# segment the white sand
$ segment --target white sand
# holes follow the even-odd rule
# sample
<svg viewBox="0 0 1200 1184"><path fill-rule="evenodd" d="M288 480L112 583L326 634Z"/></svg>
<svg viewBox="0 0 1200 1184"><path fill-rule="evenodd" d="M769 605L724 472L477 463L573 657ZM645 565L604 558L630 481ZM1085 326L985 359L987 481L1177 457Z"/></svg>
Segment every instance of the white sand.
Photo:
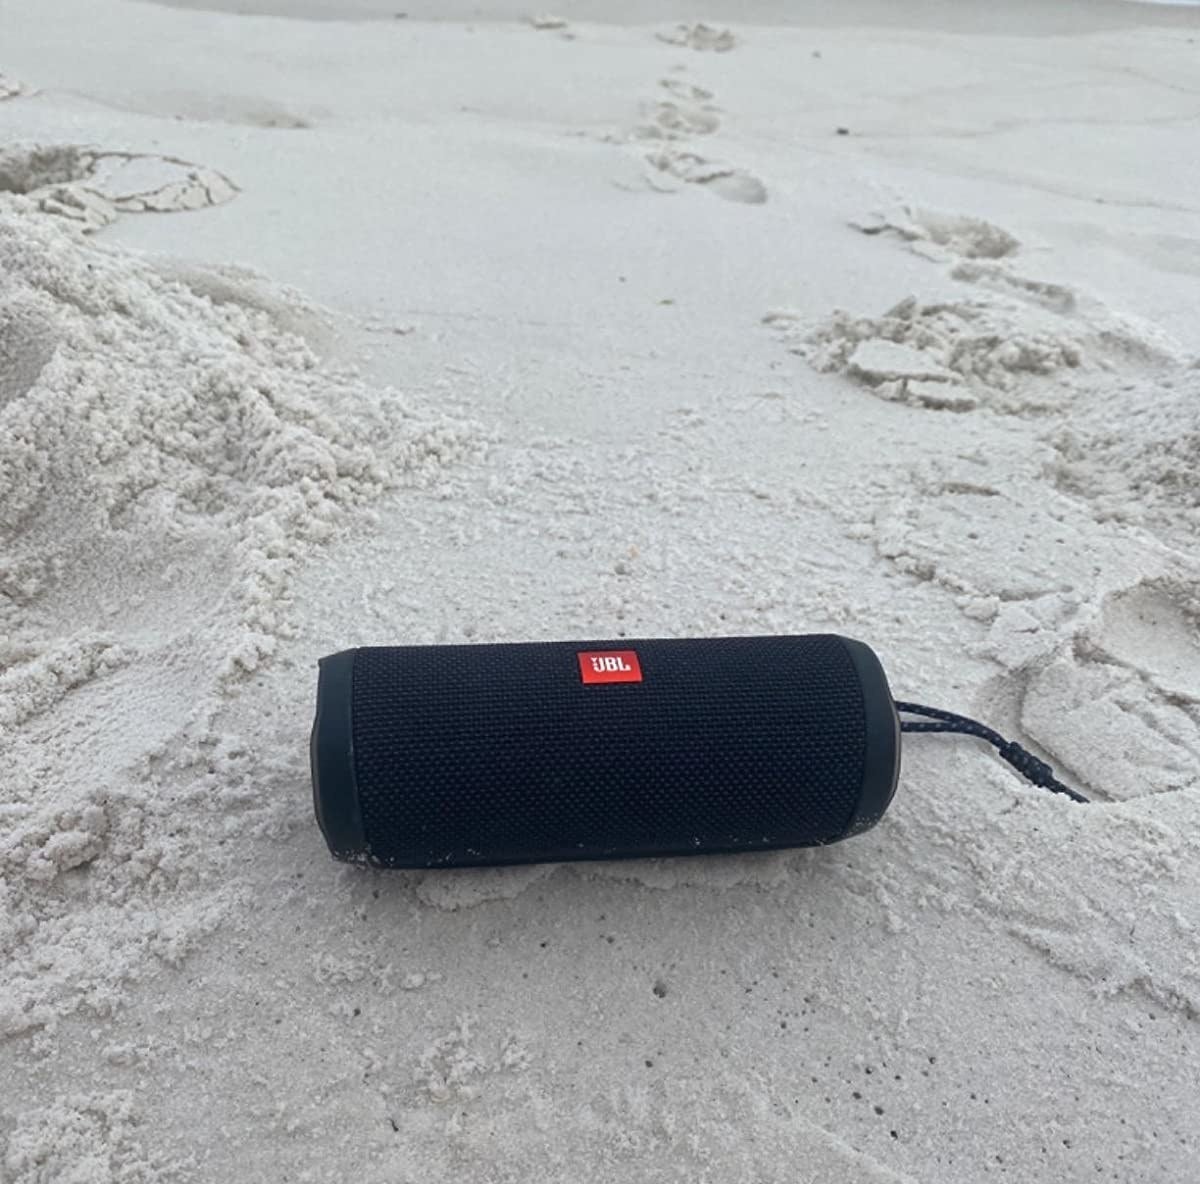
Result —
<svg viewBox="0 0 1200 1184"><path fill-rule="evenodd" d="M805 5L452 5L284 0L170 7L119 0L0 0L0 1181L10 1184L187 1181L1195 1181L1200 1168L1200 374L1196 12L1153 5ZM370 873L333 864L312 821L306 747L318 656L354 643L825 631L861 636L880 651L898 694L977 713L1037 749L1095 801L1083 808L1029 787L974 741L912 739L897 802L878 829L836 848L765 856L437 874Z"/></svg>

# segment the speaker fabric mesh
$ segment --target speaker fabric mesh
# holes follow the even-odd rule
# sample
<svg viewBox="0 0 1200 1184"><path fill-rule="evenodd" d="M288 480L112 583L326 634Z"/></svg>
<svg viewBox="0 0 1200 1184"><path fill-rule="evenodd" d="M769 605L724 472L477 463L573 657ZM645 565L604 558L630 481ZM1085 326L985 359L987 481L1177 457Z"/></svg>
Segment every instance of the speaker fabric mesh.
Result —
<svg viewBox="0 0 1200 1184"><path fill-rule="evenodd" d="M349 737L329 736L318 797L339 794L356 796L358 841L338 845L325 827L333 852L392 867L434 867L759 849L829 842L870 825L882 813L894 788L899 746L882 752L895 717L882 672L867 648L832 635L816 636L362 648L336 658L349 668L348 705L327 703L320 708L345 720ZM586 683L581 675L580 652L635 651L642 681ZM864 685L862 652L868 655L884 691ZM861 808L869 781L875 798L887 793L874 814ZM314 734L314 782L318 781L320 718Z"/></svg>

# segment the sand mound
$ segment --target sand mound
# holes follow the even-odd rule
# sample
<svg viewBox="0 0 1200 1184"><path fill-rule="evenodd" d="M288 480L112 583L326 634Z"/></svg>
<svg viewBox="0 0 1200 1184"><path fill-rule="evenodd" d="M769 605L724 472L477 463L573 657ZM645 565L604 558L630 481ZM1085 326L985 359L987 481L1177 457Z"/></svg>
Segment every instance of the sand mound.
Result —
<svg viewBox="0 0 1200 1184"><path fill-rule="evenodd" d="M844 373L885 399L938 409L968 410L985 403L995 409L1014 412L1044 409L1048 404L1046 394L1027 380L1054 377L1081 367L1090 356L1084 336L1072 326L1050 326L1014 301L969 299L951 302L921 302L910 296L878 317L858 316L839 310L795 339L792 348L821 372ZM767 323L788 328L787 314L769 314Z"/></svg>
<svg viewBox="0 0 1200 1184"><path fill-rule="evenodd" d="M392 392L368 390L350 374L324 369L305 341L226 291L220 303L164 276L134 256L96 248L51 218L11 211L0 217L0 607L0 759L13 773L0 784L0 854L1 1032L43 1023L84 999L103 1007L138 949L175 957L184 936L209 925L220 902L202 891L190 897L186 922L164 907L153 920L122 916L120 906L137 884L167 891L214 875L212 859L192 861L209 805L174 799L168 785L172 763L155 757L156 744L203 713L269 657L290 626L289 588L296 569L347 513L392 486L427 480L475 446L472 430L448 421L421 419ZM201 746L182 757L234 768L237 756ZM100 912L109 931L101 943L95 937Z"/></svg>
<svg viewBox="0 0 1200 1184"><path fill-rule="evenodd" d="M1004 257L1018 250L1015 236L979 218L923 214L909 222L851 223L865 234L896 232L933 261L952 264L946 278L956 286L953 296L923 299L911 294L880 315L857 315L839 308L815 324L784 309L767 313L763 322L784 334L790 349L822 372L843 374L883 399L935 410L969 411L982 407L1012 415L1073 411L1081 381L1091 390L1099 376L1107 386L1113 374L1134 375L1144 389L1146 375L1181 365L1176 345L1157 328L1118 315L1095 299L1082 297L1068 285L1022 274Z"/></svg>

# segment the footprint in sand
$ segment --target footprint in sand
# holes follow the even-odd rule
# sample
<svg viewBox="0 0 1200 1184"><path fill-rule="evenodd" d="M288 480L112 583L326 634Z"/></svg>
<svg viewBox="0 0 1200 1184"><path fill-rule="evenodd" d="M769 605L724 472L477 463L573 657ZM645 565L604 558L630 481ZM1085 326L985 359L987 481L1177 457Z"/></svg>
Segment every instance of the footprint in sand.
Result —
<svg viewBox="0 0 1200 1184"><path fill-rule="evenodd" d="M738 40L730 29L719 29L703 23L691 24L679 24L670 32L656 34L659 40L672 45L684 47L699 51L728 52L737 46Z"/></svg>
<svg viewBox="0 0 1200 1184"><path fill-rule="evenodd" d="M727 200L748 204L763 204L767 199L767 189L761 180L746 170L709 159L682 146L690 138L715 134L721 127L720 109L712 102L714 95L712 91L679 78L661 78L658 86L668 94L643 109L644 120L631 132L635 139L664 141L663 146L644 157L651 170L643 178L652 188L662 192L676 192L682 184L698 185ZM694 44L694 48L732 48L732 34L698 26L679 26L680 44ZM715 44L722 38L730 38L729 43Z"/></svg>
<svg viewBox="0 0 1200 1184"><path fill-rule="evenodd" d="M709 160L694 153L664 147L646 156L646 160L658 176L700 186L724 199L749 204L764 204L768 198L767 190L763 182L749 172ZM675 187L669 183L655 187L670 190Z"/></svg>
<svg viewBox="0 0 1200 1184"><path fill-rule="evenodd" d="M837 309L821 323L809 324L787 311L769 312L763 321L785 334L790 348L819 371L845 374L883 398L934 409L967 410L983 405L1012 415L1071 411L1076 436L1106 431L1099 413L1098 380L1105 389L1123 381L1137 383L1148 371L1179 366L1179 349L1151 326L1117 315L1099 301L1079 296L1067 286L1022 276L995 259L964 258L951 269L949 278L985 290L924 302L910 295L880 316L862 316ZM1154 413L1156 439L1171 435L1183 418L1159 410ZM1082 398L1084 374L1088 383L1086 400Z"/></svg>
<svg viewBox="0 0 1200 1184"><path fill-rule="evenodd" d="M89 184L122 212L173 212L198 209L222 204L236 196L237 188L227 177L215 170L172 157L126 153L101 153L93 157Z"/></svg>
<svg viewBox="0 0 1200 1184"><path fill-rule="evenodd" d="M223 204L237 194L237 187L222 173L181 159L150 154L99 151L74 145L32 145L0 149L0 193L16 193L33 199L43 211L81 223L85 230L93 230L114 221L119 212L176 212Z"/></svg>
<svg viewBox="0 0 1200 1184"><path fill-rule="evenodd" d="M1063 285L1028 278L1011 271L1007 261L1020 249L1020 241L1008 231L981 218L949 214L906 205L898 213L888 214L875 213L866 218L853 220L848 225L866 235L887 235L901 238L916 253L937 262L945 263L957 260L950 274L953 279L989 288L1063 314L1074 311L1076 304L1075 292Z"/></svg>
<svg viewBox="0 0 1200 1184"><path fill-rule="evenodd" d="M1060 491L1082 499L1096 518L1147 525L1160 536L1191 551L1200 535L1200 424L1195 410L1200 403L1200 371L1193 367L1142 366L1127 378L1117 376L1089 390L1088 397L1049 441L1060 456L1052 475Z"/></svg>
<svg viewBox="0 0 1200 1184"><path fill-rule="evenodd" d="M985 403L993 409L1015 414L1045 412L1068 397L1059 387L1063 378L1090 361L1103 361L1102 343L1079 325L1031 311L1011 301L971 300L923 303L910 296L879 317L856 316L839 310L821 324L807 329L789 312L770 312L763 321L788 335L789 347L821 372L842 373L886 399L934 409L965 411Z"/></svg>
<svg viewBox="0 0 1200 1184"><path fill-rule="evenodd" d="M701 103L710 101L715 97L712 91L677 78L665 78L659 80L659 86L676 98L693 103Z"/></svg>
<svg viewBox="0 0 1200 1184"><path fill-rule="evenodd" d="M1023 730L1100 796L1125 800L1194 786L1200 758L1200 588L1184 579L1158 577L1106 595L1097 617L1043 666L1002 676L1014 684ZM1011 616L1028 610L1013 604L1004 610Z"/></svg>
<svg viewBox="0 0 1200 1184"><path fill-rule="evenodd" d="M1200 706L1200 586L1180 580L1159 579L1143 581L1132 588L1111 594L1106 600L1100 620L1088 638L1089 648L1103 660L1110 660L1138 671L1164 695L1180 705Z"/></svg>
<svg viewBox="0 0 1200 1184"><path fill-rule="evenodd" d="M712 103L713 92L678 79L661 79L659 85L670 97L656 102L645 111L648 120L635 129L635 137L649 139L680 140L692 136L714 134L720 127L719 109Z"/></svg>
<svg viewBox="0 0 1200 1184"><path fill-rule="evenodd" d="M31 197L42 211L76 222L86 231L94 231L114 221L118 214L110 202L90 187L78 183L89 175L90 167L83 150L73 145L32 145L0 149L0 194L8 193Z"/></svg>
<svg viewBox="0 0 1200 1184"><path fill-rule="evenodd" d="M1060 314L1068 314L1075 310L1077 301L1074 291L1067 286L1022 276L1008 269L1007 265L986 260L964 259L953 268L950 274L952 279L973 284L1016 297Z"/></svg>
<svg viewBox="0 0 1200 1184"><path fill-rule="evenodd" d="M866 235L894 235L908 243L919 253L944 261L947 255L969 259L1000 259L1014 254L1020 246L1019 240L1008 232L981 218L946 214L926 209L906 206L891 214L876 213L850 222L851 227Z"/></svg>
<svg viewBox="0 0 1200 1184"><path fill-rule="evenodd" d="M700 105L670 101L659 101L646 111L647 121L635 128L635 137L644 139L681 140L692 136L713 134L720 128L720 119L715 108L708 104Z"/></svg>
<svg viewBox="0 0 1200 1184"><path fill-rule="evenodd" d="M1180 362L1180 349L1154 326L1123 316L1065 285L1020 274L1011 261L1021 244L1014 234L984 219L905 206L901 214L879 215L849 223L862 234L899 236L920 256L950 267L948 278L984 291L925 304L910 296L879 318L854 317L840 311L794 347L819 369L842 371L888 398L924 406L968 409L977 394L986 393L993 409L1013 411L1061 410L1070 393L1051 391L1051 386L1071 387L1069 371L1088 368L1096 375L1112 375ZM767 322L786 327L787 314L769 314ZM949 386L958 383L970 388L966 394ZM1075 410L1084 415L1096 400Z"/></svg>

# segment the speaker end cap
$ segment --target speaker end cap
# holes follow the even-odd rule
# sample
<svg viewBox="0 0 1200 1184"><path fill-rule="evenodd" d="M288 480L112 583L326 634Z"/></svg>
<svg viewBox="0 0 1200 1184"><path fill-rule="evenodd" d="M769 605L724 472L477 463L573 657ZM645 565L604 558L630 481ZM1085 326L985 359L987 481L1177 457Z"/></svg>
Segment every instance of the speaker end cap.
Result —
<svg viewBox="0 0 1200 1184"><path fill-rule="evenodd" d="M901 754L901 736L899 719L883 667L873 650L862 642L848 638L842 638L859 678L863 696L865 721L865 746L863 783L858 806L844 837L852 836L870 829L881 819L893 799L899 779Z"/></svg>
<svg viewBox="0 0 1200 1184"><path fill-rule="evenodd" d="M357 651L352 649L320 659L316 713L310 741L310 761L316 819L333 857L343 860L363 860L366 856L366 844L354 770L352 697L354 664Z"/></svg>

